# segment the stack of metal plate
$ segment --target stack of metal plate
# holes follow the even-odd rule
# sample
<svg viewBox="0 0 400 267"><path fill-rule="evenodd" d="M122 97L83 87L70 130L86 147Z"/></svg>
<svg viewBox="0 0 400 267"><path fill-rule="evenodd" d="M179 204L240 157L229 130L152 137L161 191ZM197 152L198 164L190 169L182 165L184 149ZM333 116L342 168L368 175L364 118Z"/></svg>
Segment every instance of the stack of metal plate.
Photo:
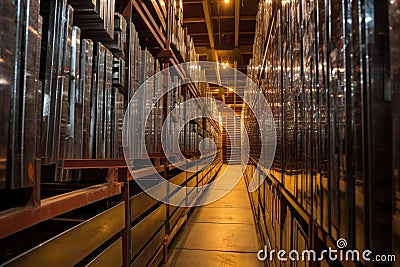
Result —
<svg viewBox="0 0 400 267"><path fill-rule="evenodd" d="M97 44L94 71L94 75L93 86L91 96L92 101L91 104L91 122L90 131L91 135L89 148L93 153L93 158L111 158L112 137L112 88L113 66L113 55L107 48L100 43Z"/></svg>
<svg viewBox="0 0 400 267"><path fill-rule="evenodd" d="M39 81L40 63L42 63L38 59L36 66L37 87L36 104L36 123L37 127L36 146L36 156L40 158L41 152L40 144L41 136L41 124L42 120L43 98L43 83L40 79ZM39 15L38 28L37 49L37 54L39 59L41 58L42 41L43 27L43 18Z"/></svg>
<svg viewBox="0 0 400 267"><path fill-rule="evenodd" d="M58 121L59 125L58 130L59 146L56 148L59 154L57 159L59 160L57 163L61 164L60 160L64 159L65 154L69 155L72 152L67 150L72 148L74 144L70 144L74 141L69 137L69 132L72 130L68 128L68 113L69 105L68 100L69 94L69 78L64 76L59 77L60 90L61 96L58 108L59 108L59 116ZM59 166L57 166L55 181L65 181L70 180L70 171L65 171Z"/></svg>
<svg viewBox="0 0 400 267"><path fill-rule="evenodd" d="M55 163L58 156L59 138L59 132L60 124L58 123L61 116L60 111L60 101L62 93L60 89L62 86L60 77L62 74L62 70L63 50L65 26L67 22L66 18L67 8L66 0L56 0L50 2L49 17L44 19L48 19L47 52L46 60L45 83L43 97L43 112L41 145L42 151L42 162L50 164Z"/></svg>
<svg viewBox="0 0 400 267"><path fill-rule="evenodd" d="M139 86L139 70L141 54L141 47L140 49L138 34L132 22L129 25L128 48L129 52L130 50L130 56L128 64L129 73L128 78L128 99L130 99L134 94L138 88Z"/></svg>
<svg viewBox="0 0 400 267"><path fill-rule="evenodd" d="M56 133L57 133L60 150L58 152L56 160L61 160L65 158L72 158L74 155L74 149L73 145L74 133L73 129L74 125L74 110L69 111L69 96L71 96L71 106L73 110L75 99L75 84L72 92L69 92L70 78L72 82L71 67L71 48L72 42L73 20L73 9L71 6L67 6L66 13L66 22L64 30L64 39L62 53L61 74L64 79L60 80L61 86L61 91L60 89L61 97L60 102L56 104L60 105L58 109L59 115L56 119Z"/></svg>
<svg viewBox="0 0 400 267"><path fill-rule="evenodd" d="M70 107L69 114L69 123L72 129L70 134L73 135L74 143L73 141L74 151L73 158L81 159L83 156L83 95L83 89L80 83L80 72L79 74L81 53L80 28L74 26L72 31L71 64L71 75L70 88L69 103Z"/></svg>
<svg viewBox="0 0 400 267"><path fill-rule="evenodd" d="M0 187L4 187L4 167L7 163L8 185L11 189L33 186L35 177L34 162L36 155L36 146L37 120L36 116L37 112L35 103L38 80L38 75L37 66L40 59L38 44L41 37L39 33L39 5L38 1L18 1L14 6L15 1L2 1L0 21L2 25L0 29L0 40L1 58L0 65L1 71L0 78L0 93L4 99L1 110L2 124L4 117L3 131L8 131L8 147L9 151L7 161L4 152L4 146L0 150L1 155L0 174ZM7 134L2 131L1 136L7 140Z"/></svg>
<svg viewBox="0 0 400 267"><path fill-rule="evenodd" d="M114 37L114 24L115 4L115 0L70 0L69 3L75 8L76 12L76 25L81 28L85 36L90 34L91 39L104 42L107 41L112 41Z"/></svg>
<svg viewBox="0 0 400 267"><path fill-rule="evenodd" d="M122 127L124 111L124 98L123 94L119 93L118 89L114 89L113 100L113 115L112 128L113 133L112 138L113 142L112 147L112 157L115 158L121 158L122 156Z"/></svg>
<svg viewBox="0 0 400 267"><path fill-rule="evenodd" d="M83 147L82 158L91 158L90 142L90 138L91 104L92 80L93 54L93 42L88 39L83 39L81 43L80 75L79 78L82 95L82 99L83 107L82 114L83 134L82 141Z"/></svg>
<svg viewBox="0 0 400 267"><path fill-rule="evenodd" d="M112 93L113 71L113 55L108 49L106 52L106 67L105 80L104 107L105 117L103 123L104 132L105 136L105 158L112 158L112 123L113 119L112 112Z"/></svg>
<svg viewBox="0 0 400 267"><path fill-rule="evenodd" d="M104 114L103 110L104 102L105 67L106 55L106 49L100 42L97 45L96 53L94 70L96 75L95 76L94 85L92 89L91 119L93 120L91 124L91 137L93 156L95 158L104 158L105 156L104 152L105 148L104 143L103 123L104 119Z"/></svg>
<svg viewBox="0 0 400 267"><path fill-rule="evenodd" d="M113 75L112 82L114 87L124 87L125 85L125 60L124 60L121 58L114 58L113 63Z"/></svg>
<svg viewBox="0 0 400 267"><path fill-rule="evenodd" d="M128 32L128 50L130 51L130 55L128 59L128 66L127 85L127 93L128 97L127 102L131 101L132 97L138 89L140 83L141 49L139 45L139 41L138 34L132 22L131 24L130 22ZM140 157L141 155L140 149L137 145L137 140L141 139L141 134L137 131L138 127L131 130L129 135L128 142L128 147L133 148L130 157ZM129 121L130 125L137 125L134 123L138 122L138 111L140 111L143 103L135 103L130 106L130 109L127 120ZM130 21L129 17L127 20Z"/></svg>
<svg viewBox="0 0 400 267"><path fill-rule="evenodd" d="M56 174L56 180L61 181L69 181L71 178L71 172L69 171L62 170L62 159L78 159L82 158L83 148L82 140L83 138L83 95L82 88L80 84L79 74L80 54L80 28L72 25L72 20L66 32L68 35L66 39L71 43L67 47L69 50L70 59L66 60L65 64L71 64L62 68L65 73L64 78L68 80L69 84L68 89L63 89L62 94L62 102L61 117L62 119L60 135L60 148L65 147L61 150L57 160L60 168ZM63 124L65 119L66 124L65 129Z"/></svg>
<svg viewBox="0 0 400 267"><path fill-rule="evenodd" d="M2 126L0 129L0 139L2 140L0 143L0 189L5 188L6 186L6 176L8 145L10 115L11 93L13 89L13 81L14 79L13 68L10 67L10 63L14 61L15 56L16 38L16 29L13 23L16 15L16 8L13 1L9 0L1 1L0 12L0 97L2 100L2 105L0 105L0 119Z"/></svg>
<svg viewBox="0 0 400 267"><path fill-rule="evenodd" d="M110 42L104 42L104 44L107 48L113 52L115 52L123 54L125 53L127 37L127 23L125 19L121 14L117 13L115 13L114 22L114 41Z"/></svg>

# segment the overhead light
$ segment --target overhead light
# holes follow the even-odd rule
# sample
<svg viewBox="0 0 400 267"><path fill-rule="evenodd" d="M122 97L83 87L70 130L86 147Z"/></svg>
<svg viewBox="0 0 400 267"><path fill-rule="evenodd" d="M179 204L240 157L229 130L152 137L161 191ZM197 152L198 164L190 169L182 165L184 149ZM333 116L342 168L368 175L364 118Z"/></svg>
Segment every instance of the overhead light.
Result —
<svg viewBox="0 0 400 267"><path fill-rule="evenodd" d="M222 63L223 69L226 69L229 65L229 63L228 62L224 62Z"/></svg>
<svg viewBox="0 0 400 267"><path fill-rule="evenodd" d="M225 4L229 4L230 0L224 0Z"/></svg>

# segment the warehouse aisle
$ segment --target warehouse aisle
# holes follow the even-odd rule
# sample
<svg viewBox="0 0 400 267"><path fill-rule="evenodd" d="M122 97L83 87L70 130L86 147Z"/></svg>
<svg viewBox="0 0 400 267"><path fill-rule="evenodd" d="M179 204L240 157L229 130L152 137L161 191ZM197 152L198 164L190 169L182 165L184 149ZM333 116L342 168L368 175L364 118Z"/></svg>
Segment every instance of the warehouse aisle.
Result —
<svg viewBox="0 0 400 267"><path fill-rule="evenodd" d="M249 199L245 182L243 177L236 187L224 197L213 203L203 207L196 208L189 217L188 221L171 245L169 253L170 257L168 262L165 266L248 266L263 266L263 264L257 260L256 252L261 248L257 235ZM230 172L239 172L241 167L236 165ZM220 173L223 173L226 166L223 166ZM228 172L223 175L232 175Z"/></svg>

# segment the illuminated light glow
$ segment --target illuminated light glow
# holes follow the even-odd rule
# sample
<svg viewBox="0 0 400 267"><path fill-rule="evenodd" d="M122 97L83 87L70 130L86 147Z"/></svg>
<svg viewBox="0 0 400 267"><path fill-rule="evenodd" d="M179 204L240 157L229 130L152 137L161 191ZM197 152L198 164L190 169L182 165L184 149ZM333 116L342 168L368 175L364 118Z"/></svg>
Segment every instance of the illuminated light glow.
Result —
<svg viewBox="0 0 400 267"><path fill-rule="evenodd" d="M0 78L0 85L9 85L9 84L7 80L3 78Z"/></svg>
<svg viewBox="0 0 400 267"><path fill-rule="evenodd" d="M221 63L223 67L223 69L225 69L229 66L231 65L227 62L223 62Z"/></svg>
<svg viewBox="0 0 400 267"><path fill-rule="evenodd" d="M225 4L229 4L230 0L224 0Z"/></svg>

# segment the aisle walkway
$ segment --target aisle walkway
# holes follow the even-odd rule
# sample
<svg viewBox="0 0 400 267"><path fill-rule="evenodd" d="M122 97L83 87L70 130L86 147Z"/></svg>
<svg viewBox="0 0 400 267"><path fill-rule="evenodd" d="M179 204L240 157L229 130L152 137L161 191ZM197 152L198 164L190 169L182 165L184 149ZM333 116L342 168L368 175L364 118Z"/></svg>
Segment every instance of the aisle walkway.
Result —
<svg viewBox="0 0 400 267"><path fill-rule="evenodd" d="M193 267L222 266L244 266L248 267L259 266L263 266L263 264L257 260L256 252L261 249L257 236L246 186L243 178L234 189L224 197L213 203L203 207L196 208L190 215L188 221L171 245L170 252L170 258L166 266L176 267L187 266ZM235 166L231 172L240 172L240 166ZM224 175L230 175L228 172Z"/></svg>

